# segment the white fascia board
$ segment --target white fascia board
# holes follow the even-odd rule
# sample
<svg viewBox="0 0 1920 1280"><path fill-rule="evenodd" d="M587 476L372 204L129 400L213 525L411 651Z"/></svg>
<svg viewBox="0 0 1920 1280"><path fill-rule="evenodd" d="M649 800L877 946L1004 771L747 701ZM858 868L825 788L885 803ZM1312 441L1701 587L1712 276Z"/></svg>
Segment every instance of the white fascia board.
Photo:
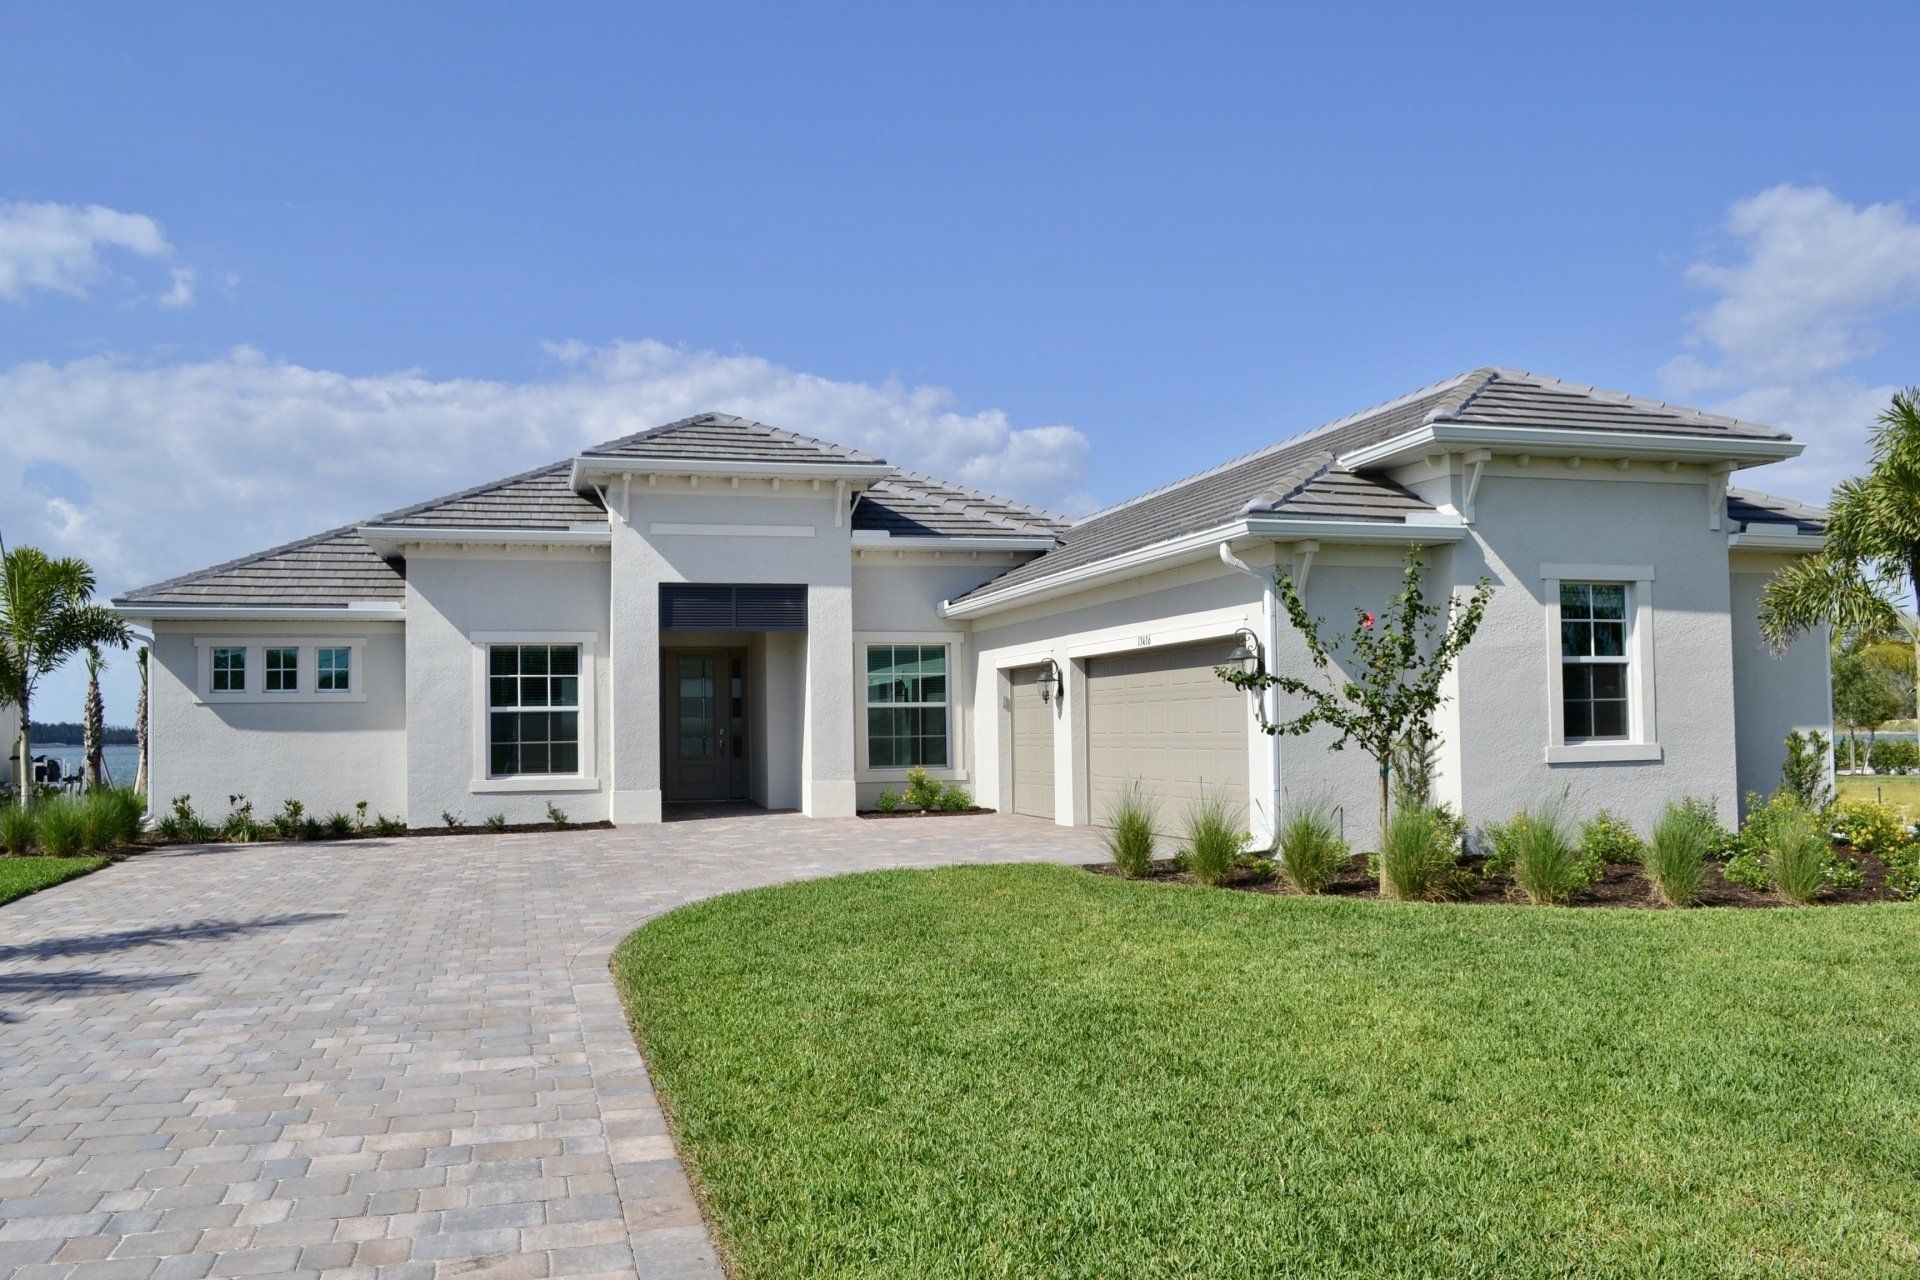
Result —
<svg viewBox="0 0 1920 1280"><path fill-rule="evenodd" d="M405 621L406 613L403 605L370 602L357 602L342 606L263 606L131 604L110 606L128 621L151 624L156 621L185 620L288 621Z"/></svg>
<svg viewBox="0 0 1920 1280"><path fill-rule="evenodd" d="M571 483L576 492L590 488L590 477L628 475L715 476L779 479L817 479L827 481L876 482L889 476L895 469L888 463L828 462L824 463L756 462L722 460L644 458L583 454L572 460Z"/></svg>
<svg viewBox="0 0 1920 1280"><path fill-rule="evenodd" d="M1783 551L1806 554L1818 552L1825 547L1826 539L1824 534L1789 534L1755 531L1743 531L1728 535L1729 549Z"/></svg>
<svg viewBox="0 0 1920 1280"><path fill-rule="evenodd" d="M576 527L563 530L468 526L415 526L366 524L358 527L357 533L378 551L398 550L410 545L449 544L591 546L610 545L611 526Z"/></svg>
<svg viewBox="0 0 1920 1280"><path fill-rule="evenodd" d="M1057 539L1047 535L984 535L980 536L892 535L884 531L853 531L852 540L855 548L928 551L1005 551L1026 550L1047 551L1058 545Z"/></svg>
<svg viewBox="0 0 1920 1280"><path fill-rule="evenodd" d="M1414 460L1447 449L1492 448L1508 453L1561 456L1734 461L1747 466L1796 457L1805 449L1803 442L1731 436L1712 436L1559 428L1520 428L1463 424L1433 423L1339 456L1340 465L1354 471Z"/></svg>
<svg viewBox="0 0 1920 1280"><path fill-rule="evenodd" d="M1111 581L1152 573L1185 560L1211 558L1221 543L1247 539L1281 541L1317 540L1334 543L1389 543L1423 545L1461 540L1466 527L1456 519L1441 515L1404 523L1290 519L1278 517L1255 516L1121 553L1047 577L963 600L942 602L940 615L953 618L974 618Z"/></svg>

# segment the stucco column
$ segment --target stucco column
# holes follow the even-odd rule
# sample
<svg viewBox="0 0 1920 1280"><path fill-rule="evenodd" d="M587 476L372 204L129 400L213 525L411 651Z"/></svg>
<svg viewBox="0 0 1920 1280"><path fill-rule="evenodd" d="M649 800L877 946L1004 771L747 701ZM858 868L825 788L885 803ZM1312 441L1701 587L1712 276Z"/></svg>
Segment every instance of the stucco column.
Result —
<svg viewBox="0 0 1920 1280"><path fill-rule="evenodd" d="M809 817L851 816L856 812L854 706L855 679L851 584L821 585L809 585L805 665L806 680L801 793L801 809Z"/></svg>
<svg viewBox="0 0 1920 1280"><path fill-rule="evenodd" d="M615 511L609 511L613 527L610 606L608 693L610 817L616 825L661 822L659 576L656 556Z"/></svg>
<svg viewBox="0 0 1920 1280"><path fill-rule="evenodd" d="M1087 775L1087 685L1085 661L1069 658L1064 650L1055 650L1054 659L1060 669L1062 686L1053 706L1054 734L1055 822L1062 826L1085 826L1092 820L1086 810L1089 787Z"/></svg>

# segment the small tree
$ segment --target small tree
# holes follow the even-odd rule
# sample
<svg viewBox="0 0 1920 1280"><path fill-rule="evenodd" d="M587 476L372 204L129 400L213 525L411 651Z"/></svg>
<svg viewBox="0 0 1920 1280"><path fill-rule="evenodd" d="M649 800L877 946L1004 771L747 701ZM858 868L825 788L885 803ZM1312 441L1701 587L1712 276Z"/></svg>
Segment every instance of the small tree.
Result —
<svg viewBox="0 0 1920 1280"><path fill-rule="evenodd" d="M104 753L104 708L100 685L100 675L106 663L98 644L89 644L86 649L85 658L88 682L83 711L82 739L83 743L84 781L88 788L98 787L105 782Z"/></svg>
<svg viewBox="0 0 1920 1280"><path fill-rule="evenodd" d="M144 796L147 790L148 756L149 646L138 647L136 658L140 682L136 715L137 759L134 787L136 793Z"/></svg>
<svg viewBox="0 0 1920 1280"><path fill-rule="evenodd" d="M1832 694L1834 719L1837 726L1847 732L1849 768L1858 768L1858 734L1864 730L1868 736L1869 755L1879 727L1903 711L1901 692L1885 666L1853 647L1838 647L1832 658Z"/></svg>
<svg viewBox="0 0 1920 1280"><path fill-rule="evenodd" d="M1272 722L1260 711L1261 728L1270 735L1301 735L1322 724L1338 735L1329 749L1337 751L1352 743L1371 756L1377 764L1380 831L1386 831L1395 752L1408 751L1428 760L1433 735L1432 716L1442 701L1440 684L1480 625L1494 587L1483 577L1467 600L1450 595L1444 610L1425 601L1423 586L1424 563L1417 548L1407 550L1401 588L1381 617L1357 608L1355 626L1343 645L1351 657L1344 669L1336 667L1334 648L1324 637L1324 620L1309 615L1290 573L1276 573L1277 589L1292 626L1301 634L1320 680L1266 671L1248 673L1221 667L1215 674L1242 689L1261 693L1273 688L1305 700L1307 709L1290 719Z"/></svg>
<svg viewBox="0 0 1920 1280"><path fill-rule="evenodd" d="M53 559L35 547L17 547L0 555L0 702L11 702L20 709L19 756L23 773L30 770L32 696L42 676L90 645L128 645L130 637L126 623L109 609L91 602L95 581L91 569L77 558ZM31 793L30 779L23 776L19 799L24 808Z"/></svg>
<svg viewBox="0 0 1920 1280"><path fill-rule="evenodd" d="M1828 773L1830 743L1818 730L1805 733L1796 730L1788 733L1785 739L1786 754L1782 770L1781 790L1790 793L1815 812L1824 812L1834 801Z"/></svg>

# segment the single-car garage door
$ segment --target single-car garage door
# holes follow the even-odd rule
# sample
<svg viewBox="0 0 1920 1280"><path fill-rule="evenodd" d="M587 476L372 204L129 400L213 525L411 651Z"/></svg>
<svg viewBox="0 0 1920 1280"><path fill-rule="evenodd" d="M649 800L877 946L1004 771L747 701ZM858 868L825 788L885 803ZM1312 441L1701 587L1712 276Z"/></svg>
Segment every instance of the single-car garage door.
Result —
<svg viewBox="0 0 1920 1280"><path fill-rule="evenodd" d="M1199 645L1143 650L1089 660L1087 667L1087 744L1092 822L1105 826L1113 806L1135 782L1158 804L1160 829L1170 833L1180 831L1191 803L1204 795L1221 797L1245 815L1248 795L1248 743L1252 725L1247 695L1216 677L1214 668L1227 662L1235 644L1223 641Z"/></svg>
<svg viewBox="0 0 1920 1280"><path fill-rule="evenodd" d="M1041 680L1045 666L1013 669L1009 674L1012 700L1012 812L1050 819L1054 816L1053 726L1055 718L1053 706L1041 698Z"/></svg>

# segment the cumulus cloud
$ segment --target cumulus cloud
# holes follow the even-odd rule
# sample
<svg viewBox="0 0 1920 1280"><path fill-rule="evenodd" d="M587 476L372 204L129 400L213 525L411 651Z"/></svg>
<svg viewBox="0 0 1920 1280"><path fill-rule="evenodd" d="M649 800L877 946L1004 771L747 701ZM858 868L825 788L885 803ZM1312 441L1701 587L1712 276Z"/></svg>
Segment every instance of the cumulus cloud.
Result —
<svg viewBox="0 0 1920 1280"><path fill-rule="evenodd" d="M1732 262L1696 262L1685 273L1690 283L1716 296L1711 306L1694 317L1686 352L1664 366L1661 377L1672 394L1696 399L1717 396L1710 409L1790 429L1809 446L1800 460L1767 469L1763 483L1818 500L1837 480L1860 469L1867 431L1896 388L1871 384L1854 370L1886 341L1882 326L1920 307L1920 226L1899 203L1853 205L1825 188L1781 185L1732 204L1724 225L1736 256Z"/></svg>
<svg viewBox="0 0 1920 1280"><path fill-rule="evenodd" d="M93 205L84 206L45 202L0 201L0 300L20 302L37 290L84 298L95 287L115 277L108 260L116 254L160 262L170 260L176 252L152 217ZM169 289L156 299L164 306L182 306L193 299L193 271L175 266L169 276Z"/></svg>
<svg viewBox="0 0 1920 1280"><path fill-rule="evenodd" d="M361 377L306 367L242 347L210 360L162 364L105 356L0 369L0 410L8 447L0 453L0 515L9 544L30 542L90 559L111 593L569 456L585 446L704 410L734 413L874 452L900 465L1052 507L1091 505L1080 493L1088 455L1086 438L1067 425L1016 428L1000 410L967 411L942 387L834 381L751 356L718 354L642 340L601 346L553 344L548 374L522 382L433 378L414 370Z"/></svg>

